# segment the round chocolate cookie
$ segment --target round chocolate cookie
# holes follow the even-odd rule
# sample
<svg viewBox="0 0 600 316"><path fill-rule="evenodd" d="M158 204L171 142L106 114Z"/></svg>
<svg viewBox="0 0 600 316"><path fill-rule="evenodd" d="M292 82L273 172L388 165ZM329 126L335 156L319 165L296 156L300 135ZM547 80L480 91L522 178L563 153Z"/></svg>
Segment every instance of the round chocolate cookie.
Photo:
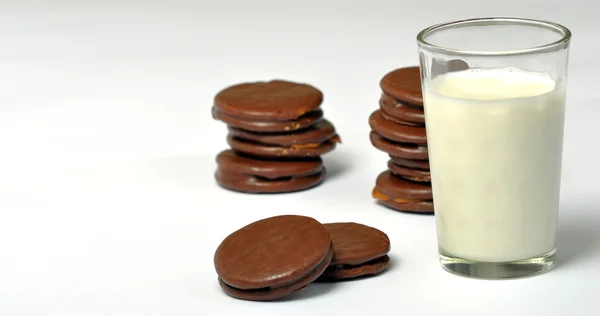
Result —
<svg viewBox="0 0 600 316"><path fill-rule="evenodd" d="M286 296L307 286L319 277L328 266L333 256L333 246L327 230L324 226L314 219L309 217L293 215L282 215L268 218L254 222L236 231L225 238L218 247L214 256L214 265L219 278L219 283L226 294L236 298L248 300L272 300Z"/></svg>
<svg viewBox="0 0 600 316"><path fill-rule="evenodd" d="M401 101L422 107L423 103L420 68L416 66L413 67L407 67L394 70L388 73L381 79L380 84L381 89L386 93Z"/></svg>
<svg viewBox="0 0 600 316"><path fill-rule="evenodd" d="M384 117L394 119L400 122L406 122L412 124L425 125L425 117L424 113L423 108L417 108L413 106L408 105L401 102L389 95L383 93L381 97L379 102L380 108Z"/></svg>
<svg viewBox="0 0 600 316"><path fill-rule="evenodd" d="M332 266L328 267L325 271L317 281L321 282L349 279L365 276L374 275L381 273L389 267L389 258L387 255L356 266L348 266L342 265Z"/></svg>
<svg viewBox="0 0 600 316"><path fill-rule="evenodd" d="M379 199L379 203L380 203L392 209L405 212L422 213L434 213L434 205L433 201L428 201L406 202L402 201L397 203L395 200L385 200ZM372 194L375 198L376 193Z"/></svg>
<svg viewBox="0 0 600 316"><path fill-rule="evenodd" d="M309 128L300 131L281 133L260 133L248 131L232 127L228 127L229 135L242 139L265 144L284 146L302 145L310 147L315 147L320 144L337 136L334 126L327 120L323 119Z"/></svg>
<svg viewBox="0 0 600 316"><path fill-rule="evenodd" d="M321 170L311 174L296 176L290 176L273 179L265 178L258 176L237 172L230 170L219 168L215 174L216 182L222 187L234 191L246 193L287 193L305 190L316 186L322 183L326 175L326 171L323 166Z"/></svg>
<svg viewBox="0 0 600 316"><path fill-rule="evenodd" d="M321 91L310 85L281 80L275 80L267 82L258 82L244 83L231 86L219 92L214 99L214 105L217 111L223 112L227 115L244 119L264 121L279 120L295 120L307 113L317 110L320 106L323 100L323 95Z"/></svg>
<svg viewBox="0 0 600 316"><path fill-rule="evenodd" d="M376 132L380 135L390 140L404 143L427 144L426 131L425 127L419 127L403 125L398 124L384 118L380 110L376 110L369 116L369 124L372 130Z"/></svg>
<svg viewBox="0 0 600 316"><path fill-rule="evenodd" d="M431 186L428 184L414 182L402 179L393 175L390 171L385 171L380 174L376 181L376 185L372 192L372 197L376 199L381 203L389 207L397 210L422 213L428 213L433 211L433 199Z"/></svg>
<svg viewBox="0 0 600 316"><path fill-rule="evenodd" d="M398 198L404 200L412 201L433 200L431 185L405 180L399 177L395 176L389 171L383 171L378 177L376 181L376 188L380 190L384 194L392 199Z"/></svg>
<svg viewBox="0 0 600 316"><path fill-rule="evenodd" d="M291 160L269 160L259 159L238 153L231 150L224 150L217 156L216 160L219 169L249 175L270 179L278 179L288 177L296 177L316 174L322 171L323 167L322 159L319 157Z"/></svg>
<svg viewBox="0 0 600 316"><path fill-rule="evenodd" d="M227 140L228 144L233 150L255 156L269 158L286 158L315 157L320 156L334 150L339 140L338 136L319 144L307 144L286 146L270 145L247 140L241 138L228 135Z"/></svg>
<svg viewBox="0 0 600 316"><path fill-rule="evenodd" d="M381 109L381 114L385 119L393 122L397 124L403 125L412 126L424 127L426 125L422 124L414 123L402 120L394 117L387 114L382 110Z"/></svg>
<svg viewBox="0 0 600 316"><path fill-rule="evenodd" d="M217 119L222 121L230 126L249 131L260 132L286 132L304 129L317 123L323 116L323 111L319 109L305 114L294 120L266 121L245 119L229 115L213 107L213 118Z"/></svg>
<svg viewBox="0 0 600 316"><path fill-rule="evenodd" d="M424 145L401 143L391 141L386 139L377 133L372 131L370 134L370 140L374 147L393 156L407 159L424 160L428 160L428 148Z"/></svg>
<svg viewBox="0 0 600 316"><path fill-rule="evenodd" d="M389 264L389 258L387 254L390 250L390 241L387 235L378 229L357 223L348 222L346 223L334 223L324 224L328 231L333 243L334 253L333 259L328 267L318 280L322 281L354 278L362 276L377 274L381 272L387 268Z"/></svg>
<svg viewBox="0 0 600 316"><path fill-rule="evenodd" d="M404 167L399 165L395 163L390 159L388 162L388 168L390 172L394 175L413 181L420 182L431 182L431 176L430 171L426 170L413 169Z"/></svg>
<svg viewBox="0 0 600 316"><path fill-rule="evenodd" d="M429 160L418 160L406 159L399 157L390 155L391 160L396 164L403 167L429 171L430 167Z"/></svg>

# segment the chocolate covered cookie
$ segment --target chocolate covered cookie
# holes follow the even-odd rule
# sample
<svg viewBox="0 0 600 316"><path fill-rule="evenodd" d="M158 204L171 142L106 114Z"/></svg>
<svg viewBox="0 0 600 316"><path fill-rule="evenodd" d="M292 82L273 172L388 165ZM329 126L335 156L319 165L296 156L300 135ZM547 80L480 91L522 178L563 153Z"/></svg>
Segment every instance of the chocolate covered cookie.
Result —
<svg viewBox="0 0 600 316"><path fill-rule="evenodd" d="M403 167L420 170L425 170L429 172L430 168L429 160L422 160L406 159L401 157L395 156L390 155L391 160L396 164Z"/></svg>
<svg viewBox="0 0 600 316"><path fill-rule="evenodd" d="M423 106L423 100L421 86L420 68L416 66L411 67L407 67L394 70L388 73L381 79L380 84L381 89L387 94L392 96L400 101L419 106Z"/></svg>
<svg viewBox="0 0 600 316"><path fill-rule="evenodd" d="M414 213L429 214L434 213L434 206L433 201L413 201L409 202L397 199L390 199L384 195L381 195L381 192L374 190L373 195L375 197L378 199L380 203L394 210L405 212Z"/></svg>
<svg viewBox="0 0 600 316"><path fill-rule="evenodd" d="M409 168L397 164L392 160L388 160L388 168L391 173L396 176L409 180L419 182L428 182L427 186L430 185L431 175L429 170L424 170Z"/></svg>
<svg viewBox="0 0 600 316"><path fill-rule="evenodd" d="M426 145L421 144L401 143L392 141L385 138L375 132L370 132L370 138L371 142L374 147L392 156L408 159L423 160L428 160L428 149Z"/></svg>
<svg viewBox="0 0 600 316"><path fill-rule="evenodd" d="M260 157L271 159L276 158L293 158L318 157L334 150L339 140L335 138L319 144L310 144L286 146L272 145L245 140L228 134L227 141L231 148L237 151Z"/></svg>
<svg viewBox="0 0 600 316"><path fill-rule="evenodd" d="M334 253L333 259L328 267L318 280L325 281L347 279L370 275L374 275L383 272L389 265L389 258L387 255L390 250L390 241L387 235L378 229L358 223L348 222L344 223L329 223L324 225L328 231L333 243Z"/></svg>
<svg viewBox="0 0 600 316"><path fill-rule="evenodd" d="M247 193L286 193L304 190L317 186L322 182L326 174L325 168L316 173L302 176L292 176L275 179L268 179L248 174L239 173L224 169L218 169L215 175L217 182L223 187L235 191Z"/></svg>
<svg viewBox="0 0 600 316"><path fill-rule="evenodd" d="M369 118L369 124L371 129L387 139L394 141L403 143L426 144L427 142L426 135L426 131L424 127L402 125L393 122L384 118L380 110L375 110Z"/></svg>
<svg viewBox="0 0 600 316"><path fill-rule="evenodd" d="M255 132L285 132L301 130L312 126L321 120L323 116L323 112L321 109L309 112L293 120L273 120L249 119L245 119L229 115L213 107L213 118L220 120L232 127Z"/></svg>
<svg viewBox="0 0 600 316"><path fill-rule="evenodd" d="M295 215L281 215L260 220L250 224L236 231L225 238L218 247L214 256L214 265L219 278L219 283L224 292L230 296L238 299L263 301L281 298L304 288L319 277L329 265L334 253L332 242L327 229L313 218Z"/></svg>
<svg viewBox="0 0 600 316"><path fill-rule="evenodd" d="M433 198L431 185L427 184L411 181L395 176L389 171L384 171L377 177L375 188L373 189L372 196L383 204L398 210L416 212L433 212Z"/></svg>
<svg viewBox="0 0 600 316"><path fill-rule="evenodd" d="M252 120L274 121L289 120L295 120L307 113L317 110L320 106L323 100L323 96L322 92L311 85L282 80L275 80L266 82L254 82L237 84L229 87L219 92L214 99L214 105L217 111L224 113L229 116Z"/></svg>
<svg viewBox="0 0 600 316"><path fill-rule="evenodd" d="M385 93L382 93L379 103L380 108L384 117L397 123L401 124L423 126L425 125L425 117L423 109L424 108L404 103Z"/></svg>
<svg viewBox="0 0 600 316"><path fill-rule="evenodd" d="M232 150L227 150L220 153L217 157L218 168L215 177L219 185L231 190L248 193L279 193L299 191L314 187L322 182L326 174L323 166L322 161L319 157L307 159L289 160L281 161L257 159L253 157L237 153Z"/></svg>
<svg viewBox="0 0 600 316"><path fill-rule="evenodd" d="M315 147L327 141L340 140L333 125L328 121L324 119L314 125L304 130L294 132L276 133L261 133L248 131L236 128L230 126L228 129L230 135L242 139L259 143L271 145L276 145L284 147L292 146Z"/></svg>

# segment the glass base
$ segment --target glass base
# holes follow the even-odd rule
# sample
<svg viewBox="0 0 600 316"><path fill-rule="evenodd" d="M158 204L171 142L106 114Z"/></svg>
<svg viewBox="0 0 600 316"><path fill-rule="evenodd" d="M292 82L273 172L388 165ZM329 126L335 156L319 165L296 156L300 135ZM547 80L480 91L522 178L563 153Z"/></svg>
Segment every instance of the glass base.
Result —
<svg viewBox="0 0 600 316"><path fill-rule="evenodd" d="M547 271L555 265L556 247L549 252L539 256L532 258L517 261L505 262L480 262L460 258L449 254L440 249L439 252L440 264L446 271L461 276L482 279L506 279L519 278L537 275Z"/></svg>

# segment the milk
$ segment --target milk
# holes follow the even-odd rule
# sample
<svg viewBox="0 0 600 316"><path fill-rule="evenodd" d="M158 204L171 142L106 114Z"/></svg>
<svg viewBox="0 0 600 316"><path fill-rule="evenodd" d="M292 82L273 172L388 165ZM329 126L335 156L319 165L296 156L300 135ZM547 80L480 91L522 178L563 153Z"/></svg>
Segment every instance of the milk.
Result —
<svg viewBox="0 0 600 316"><path fill-rule="evenodd" d="M439 249L449 255L475 261L492 262L507 262L535 257L555 249L560 185L565 101L565 87L545 74L527 72L512 68L490 70L473 69L440 75L426 85L424 93L427 132Z"/></svg>

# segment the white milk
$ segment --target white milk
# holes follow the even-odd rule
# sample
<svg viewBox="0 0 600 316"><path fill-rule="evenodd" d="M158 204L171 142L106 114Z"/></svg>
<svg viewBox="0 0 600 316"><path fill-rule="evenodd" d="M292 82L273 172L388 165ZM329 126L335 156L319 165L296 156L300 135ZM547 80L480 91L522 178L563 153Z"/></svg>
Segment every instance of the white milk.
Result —
<svg viewBox="0 0 600 316"><path fill-rule="evenodd" d="M492 70L474 69L437 76L425 91L425 112L439 247L448 254L470 260L489 262L504 262L536 257L555 248L560 185L565 101L565 89L547 75L522 71L514 68Z"/></svg>

